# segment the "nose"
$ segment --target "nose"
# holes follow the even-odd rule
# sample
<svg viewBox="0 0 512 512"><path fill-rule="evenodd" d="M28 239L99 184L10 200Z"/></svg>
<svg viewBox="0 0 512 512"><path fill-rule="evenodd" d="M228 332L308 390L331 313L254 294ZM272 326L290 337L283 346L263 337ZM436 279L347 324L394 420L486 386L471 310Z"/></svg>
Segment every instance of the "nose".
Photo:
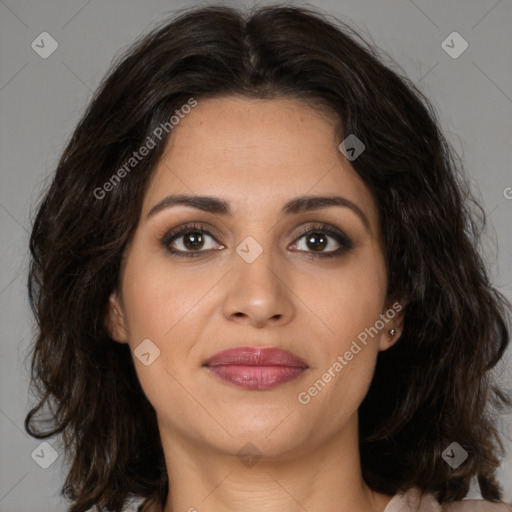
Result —
<svg viewBox="0 0 512 512"><path fill-rule="evenodd" d="M250 264L237 254L233 254L234 268L230 273L226 286L226 293L223 308L225 317L230 321L242 324L248 324L259 329L266 326L284 325L294 318L296 296L290 286L288 275L283 266L270 251L264 251Z"/></svg>

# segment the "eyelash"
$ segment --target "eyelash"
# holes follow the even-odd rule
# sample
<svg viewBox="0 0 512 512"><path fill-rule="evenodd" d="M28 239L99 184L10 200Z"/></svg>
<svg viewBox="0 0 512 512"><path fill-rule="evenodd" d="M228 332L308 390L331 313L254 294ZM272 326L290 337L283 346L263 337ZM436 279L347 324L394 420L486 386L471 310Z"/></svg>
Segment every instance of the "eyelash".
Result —
<svg viewBox="0 0 512 512"><path fill-rule="evenodd" d="M352 249L353 245L351 241L343 232L332 229L329 225L321 223L310 225L301 231L295 240L299 240L308 234L317 233L325 234L335 239L341 246L341 247L333 251L321 252L308 251L305 253L312 257L329 258L340 256L345 252ZM163 238L161 242L164 247L174 256L182 258L197 257L203 253L207 253L210 251L183 251L170 248L170 244L175 240L188 233L197 232L207 235L214 239L216 238L201 224L189 224L178 229L167 233Z"/></svg>

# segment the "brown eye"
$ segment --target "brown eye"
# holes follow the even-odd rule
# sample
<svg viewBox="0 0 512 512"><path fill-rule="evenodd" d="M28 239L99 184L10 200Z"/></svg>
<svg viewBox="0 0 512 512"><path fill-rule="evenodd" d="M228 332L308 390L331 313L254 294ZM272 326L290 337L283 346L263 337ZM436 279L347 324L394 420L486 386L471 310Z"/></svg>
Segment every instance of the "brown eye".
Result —
<svg viewBox="0 0 512 512"><path fill-rule="evenodd" d="M215 240L215 238L202 226L193 224L185 226L176 231L172 231L166 235L162 241L162 243L171 254L178 256L191 257L200 256L201 253L208 252L214 248L214 246L204 248L208 239Z"/></svg>
<svg viewBox="0 0 512 512"><path fill-rule="evenodd" d="M328 244L328 237L321 233L316 232L312 232L306 236L306 243L308 247L315 251L322 251Z"/></svg>
<svg viewBox="0 0 512 512"><path fill-rule="evenodd" d="M182 246L183 244L188 250L201 249L204 244L204 235L200 232L190 232L180 237L183 238Z"/></svg>
<svg viewBox="0 0 512 512"><path fill-rule="evenodd" d="M331 257L340 255L353 247L352 241L342 232L337 230L333 230L330 226L323 224L310 226L303 231L294 244L293 247L310 254L316 257ZM305 238L305 248L300 248L298 241ZM339 248L332 248L333 242L330 241L334 239L334 247L337 243ZM324 250L329 247L331 250Z"/></svg>
<svg viewBox="0 0 512 512"><path fill-rule="evenodd" d="M332 229L329 225L319 224L320 225L310 226L304 230L291 247L310 256L317 257L332 257L340 255L351 249L353 245L351 241L343 232ZM215 241L214 236L203 226L194 224L185 226L177 230L172 231L163 238L162 243L167 250L173 255L180 257L196 257L209 252L215 249L215 244L210 243L208 248L208 239ZM297 247L301 245L298 241L305 239L305 247ZM219 247L223 248L223 246L219 244ZM335 247L332 248L333 243Z"/></svg>

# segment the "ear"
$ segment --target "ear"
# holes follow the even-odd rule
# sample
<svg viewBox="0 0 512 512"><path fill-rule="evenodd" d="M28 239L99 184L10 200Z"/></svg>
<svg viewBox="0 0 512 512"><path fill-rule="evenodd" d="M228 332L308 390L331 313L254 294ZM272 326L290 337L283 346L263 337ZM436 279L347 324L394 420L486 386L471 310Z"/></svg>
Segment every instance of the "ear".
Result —
<svg viewBox="0 0 512 512"><path fill-rule="evenodd" d="M388 349L396 343L402 334L405 312L405 306L399 299L391 303L391 301L387 302L386 306L381 315L382 322L385 324L379 338L379 351L383 351ZM394 330L394 334L390 334L389 330Z"/></svg>
<svg viewBox="0 0 512 512"><path fill-rule="evenodd" d="M110 294L105 323L112 339L120 343L128 343L126 320L122 303L116 290Z"/></svg>

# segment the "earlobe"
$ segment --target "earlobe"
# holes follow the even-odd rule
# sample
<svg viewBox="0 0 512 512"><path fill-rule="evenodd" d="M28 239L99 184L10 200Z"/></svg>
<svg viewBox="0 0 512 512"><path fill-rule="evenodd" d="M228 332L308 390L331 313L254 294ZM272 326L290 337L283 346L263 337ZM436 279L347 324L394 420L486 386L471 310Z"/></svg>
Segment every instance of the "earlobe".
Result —
<svg viewBox="0 0 512 512"><path fill-rule="evenodd" d="M118 295L117 291L113 291L109 298L108 309L105 320L105 324L112 339L120 343L127 343L128 340L125 317L119 296Z"/></svg>
<svg viewBox="0 0 512 512"><path fill-rule="evenodd" d="M394 328L385 328L381 334L379 340L379 351L383 351L388 349L396 343L400 337L400 333Z"/></svg>
<svg viewBox="0 0 512 512"><path fill-rule="evenodd" d="M384 311L381 317L385 317L388 321L380 334L379 343L379 351L387 350L397 342L401 335L403 330L404 310L403 304L399 301L396 301Z"/></svg>

